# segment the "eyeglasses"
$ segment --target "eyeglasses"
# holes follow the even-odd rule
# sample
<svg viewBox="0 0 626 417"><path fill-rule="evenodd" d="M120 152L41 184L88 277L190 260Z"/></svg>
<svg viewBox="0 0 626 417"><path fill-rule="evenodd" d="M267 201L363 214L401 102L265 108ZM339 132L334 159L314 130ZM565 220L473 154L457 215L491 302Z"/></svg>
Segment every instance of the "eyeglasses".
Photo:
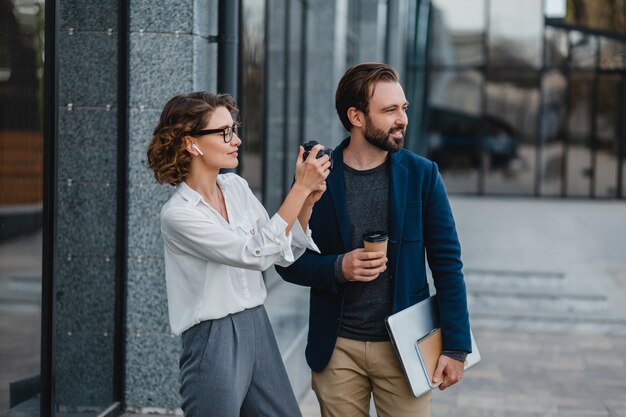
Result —
<svg viewBox="0 0 626 417"><path fill-rule="evenodd" d="M190 135L195 136L199 136L217 133L222 133L224 142L229 143L232 139L234 134L238 134L238 130L240 126L240 123L235 123L231 126L229 126L222 128L212 129L200 130L195 132Z"/></svg>

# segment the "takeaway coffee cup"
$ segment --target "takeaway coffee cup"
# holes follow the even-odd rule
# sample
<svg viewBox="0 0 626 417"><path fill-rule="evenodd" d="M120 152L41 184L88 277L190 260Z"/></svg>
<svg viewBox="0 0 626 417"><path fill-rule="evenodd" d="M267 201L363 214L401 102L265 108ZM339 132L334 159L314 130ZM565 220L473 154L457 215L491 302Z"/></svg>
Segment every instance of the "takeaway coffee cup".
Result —
<svg viewBox="0 0 626 417"><path fill-rule="evenodd" d="M363 233L364 247L365 252L375 252L379 251L387 253L387 245L389 237L387 233L383 231L369 231L364 234Z"/></svg>

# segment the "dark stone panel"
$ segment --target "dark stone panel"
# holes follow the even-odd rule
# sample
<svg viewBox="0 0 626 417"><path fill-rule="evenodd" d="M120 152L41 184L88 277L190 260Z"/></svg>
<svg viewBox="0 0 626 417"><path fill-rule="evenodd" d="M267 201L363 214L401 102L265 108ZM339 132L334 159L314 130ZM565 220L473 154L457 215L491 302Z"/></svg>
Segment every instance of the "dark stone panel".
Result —
<svg viewBox="0 0 626 417"><path fill-rule="evenodd" d="M112 334L115 327L115 286L116 270L115 259L109 258L83 257L61 257L58 261L55 284L56 306L56 313L55 320L57 328L62 332L81 332L107 333Z"/></svg>
<svg viewBox="0 0 626 417"><path fill-rule="evenodd" d="M154 183L149 185L135 184L129 184L129 192L132 197L128 203L128 254L132 257L146 257L163 256L163 245L160 232L160 219L159 215L162 206L169 198L173 188L166 186L160 186Z"/></svg>
<svg viewBox="0 0 626 417"><path fill-rule="evenodd" d="M59 27L63 30L69 28L74 28L80 30L103 31L110 29L117 32L119 15L118 10L119 1L115 0L63 0L58 2L59 12Z"/></svg>
<svg viewBox="0 0 626 417"><path fill-rule="evenodd" d="M71 179L77 181L115 182L117 177L117 108L112 108L108 111L104 109L82 108L70 110L63 106L59 111L59 125L58 156L59 178L63 180Z"/></svg>
<svg viewBox="0 0 626 417"><path fill-rule="evenodd" d="M116 244L116 203L116 184L77 182L60 182L58 188L58 210L57 251L60 257L75 256L81 256L114 257Z"/></svg>
<svg viewBox="0 0 626 417"><path fill-rule="evenodd" d="M126 311L127 329L129 333L154 333L165 334L170 331L169 323L164 262L162 256L152 258L129 258L127 266L128 270L127 289L127 304Z"/></svg>
<svg viewBox="0 0 626 417"><path fill-rule="evenodd" d="M150 0L131 0L130 9L130 31L135 32L142 30L149 32L154 32L173 33L177 31L181 33L192 33L194 18L194 0L161 0L157 2Z"/></svg>
<svg viewBox="0 0 626 417"><path fill-rule="evenodd" d="M177 94L184 93L191 91L193 86L193 36L188 34L177 35L167 34L141 33L130 33L130 57L129 98L131 107L139 107L161 109L169 98Z"/></svg>
<svg viewBox="0 0 626 417"><path fill-rule="evenodd" d="M114 106L117 101L117 67L118 59L117 46L118 40L116 35L104 33L83 33L79 32L72 34L62 31L59 35L59 102L62 107L71 102L74 106L95 106L99 107Z"/></svg>
<svg viewBox="0 0 626 417"><path fill-rule="evenodd" d="M55 373L56 403L61 407L79 407L96 411L100 411L107 407L114 401L113 394L113 351L114 339L111 334L84 332L56 332Z"/></svg>
<svg viewBox="0 0 626 417"><path fill-rule="evenodd" d="M139 407L137 408L153 407L166 408L172 412L180 406L181 401L179 391L179 370L178 363L181 347L181 341L179 337L168 334L154 334L132 333L128 332L126 343L126 386L125 401L128 408Z"/></svg>

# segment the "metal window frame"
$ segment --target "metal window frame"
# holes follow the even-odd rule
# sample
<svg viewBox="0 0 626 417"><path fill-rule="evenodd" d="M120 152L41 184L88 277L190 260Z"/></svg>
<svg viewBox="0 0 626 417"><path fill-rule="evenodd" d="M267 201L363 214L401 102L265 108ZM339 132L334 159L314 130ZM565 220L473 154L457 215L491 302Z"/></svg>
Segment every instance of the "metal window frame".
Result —
<svg viewBox="0 0 626 417"><path fill-rule="evenodd" d="M590 164L592 175L589 182L589 190L586 198L595 199L624 199L623 184L623 178L626 141L624 127L624 122L619 115L623 114L626 97L624 86L626 82L626 69L602 69L600 64L601 46L603 39L615 40L626 44L626 35L599 29L590 28L582 25L566 23L561 19L545 18L544 25L544 36L543 41L545 46L545 28L550 27L563 30L567 33L568 56L565 64L561 66L549 65L544 61L541 68L542 74L549 69L560 69L566 77L567 83L566 91L567 97L566 117L568 121L571 109L570 103L571 79L573 74L582 73L589 73L593 75L590 96L590 131L588 137L588 147L590 151ZM598 196L596 188L597 172L597 118L598 110L597 102L599 91L600 76L614 74L620 76L620 89L615 130L617 149L615 156L617 160L616 181L616 194L612 196ZM597 37L598 43L595 53L593 68L578 69L571 63L572 48L570 32L579 32L585 35ZM562 158L563 162L561 172L561 198L580 198L580 196L569 196L568 191L567 171L569 147L571 142L569 128L566 124Z"/></svg>
<svg viewBox="0 0 626 417"><path fill-rule="evenodd" d="M58 120L58 73L57 56L58 42L57 35L58 9L56 0L46 0L44 4L45 9L44 80L44 128L43 161L44 165L43 180L43 211L42 278L41 324L41 379L40 412L42 417L49 417L54 416L55 392L54 388L55 352L55 329L54 320L55 316L54 275L56 252L55 238L56 234L57 190L57 156Z"/></svg>

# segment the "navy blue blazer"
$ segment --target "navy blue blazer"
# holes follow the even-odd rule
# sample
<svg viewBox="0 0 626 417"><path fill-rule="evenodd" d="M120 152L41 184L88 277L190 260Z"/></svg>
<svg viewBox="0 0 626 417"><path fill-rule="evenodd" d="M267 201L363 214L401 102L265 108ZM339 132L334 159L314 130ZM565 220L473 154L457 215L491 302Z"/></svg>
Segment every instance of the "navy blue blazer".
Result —
<svg viewBox="0 0 626 417"><path fill-rule="evenodd" d="M425 256L431 269L438 297L444 349L471 352L471 346L465 284L462 272L461 252L453 217L444 185L435 163L403 149L390 155L390 242L388 246L388 271L393 282L392 313L397 312L429 297L426 269ZM286 268L276 266L278 273L288 282L311 287L308 339L305 355L307 362L313 371L323 370L331 358L339 331L344 299L344 288L334 279L335 261L339 255L350 251L349 224L345 195L343 164L343 150L349 143L349 137L333 151L334 169L327 178L327 191L314 206L309 225L321 254L307 250L294 264Z"/></svg>

